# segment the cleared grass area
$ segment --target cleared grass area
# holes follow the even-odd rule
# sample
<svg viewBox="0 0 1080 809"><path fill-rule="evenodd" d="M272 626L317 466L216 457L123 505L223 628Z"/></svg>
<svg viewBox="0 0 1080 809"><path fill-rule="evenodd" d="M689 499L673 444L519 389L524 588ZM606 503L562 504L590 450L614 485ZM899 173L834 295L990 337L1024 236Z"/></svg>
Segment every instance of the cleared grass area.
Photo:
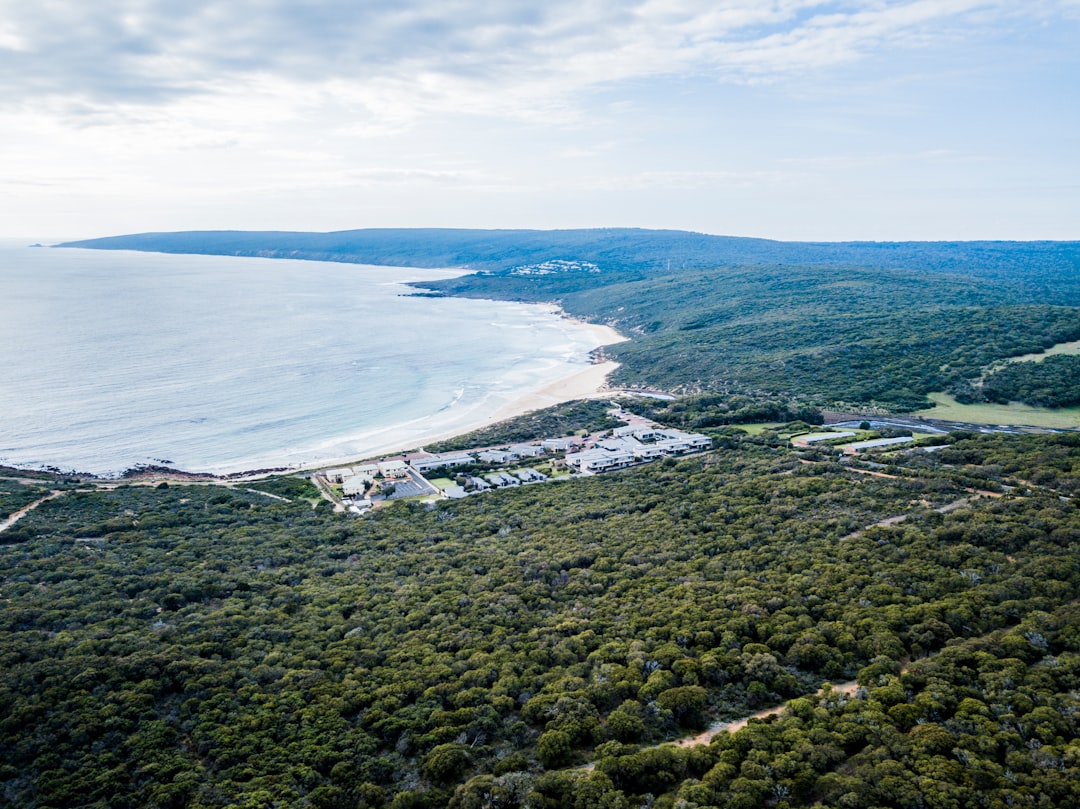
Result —
<svg viewBox="0 0 1080 809"><path fill-rule="evenodd" d="M1080 341L1075 341L1057 344L1042 352L1013 357L994 364L994 366L1019 362L1031 361L1040 362L1049 356L1060 355L1080 355Z"/></svg>
<svg viewBox="0 0 1080 809"><path fill-rule="evenodd" d="M747 424L735 424L729 426L742 430L751 435L758 435L767 430L776 430L782 423L771 423Z"/></svg>
<svg viewBox="0 0 1080 809"><path fill-rule="evenodd" d="M927 397L935 403L935 407L919 414L931 418L982 424L1005 425L1020 425L1060 429L1080 429L1080 407L1062 408L1041 408L1018 403L1011 403L1007 405L989 404L960 404L950 395L943 393L932 393Z"/></svg>
<svg viewBox="0 0 1080 809"><path fill-rule="evenodd" d="M443 477L439 477L441 478L429 479L429 482L438 489L442 490L450 486L456 485L453 480Z"/></svg>

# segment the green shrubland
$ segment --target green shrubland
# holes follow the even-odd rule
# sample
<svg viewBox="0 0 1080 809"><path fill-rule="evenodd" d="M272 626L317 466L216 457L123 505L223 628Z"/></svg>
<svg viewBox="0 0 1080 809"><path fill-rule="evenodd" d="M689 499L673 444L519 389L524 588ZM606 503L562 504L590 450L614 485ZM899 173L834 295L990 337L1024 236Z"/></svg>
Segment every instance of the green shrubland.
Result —
<svg viewBox="0 0 1080 809"><path fill-rule="evenodd" d="M237 489L177 485L66 493L20 521L17 543L0 548L0 804L14 806L640 806L652 794L656 804L908 806L912 797L888 785L914 779L962 806L973 788L989 796L1044 794L1066 806L1074 758L1075 614L1066 607L1080 595L1080 520L1074 499L1080 453L1074 436L992 437L958 434L935 452L894 453L863 475L824 451L787 449L769 437L732 434L717 452L554 486L529 486L438 504L396 503L365 519L349 519L310 504L296 480L268 487L290 495L290 503ZM646 748L726 718L798 697L790 714L689 751ZM820 684L859 676L868 694L844 703L810 697ZM971 489L1006 492L1001 498L979 497ZM566 768L596 760L592 773Z"/></svg>

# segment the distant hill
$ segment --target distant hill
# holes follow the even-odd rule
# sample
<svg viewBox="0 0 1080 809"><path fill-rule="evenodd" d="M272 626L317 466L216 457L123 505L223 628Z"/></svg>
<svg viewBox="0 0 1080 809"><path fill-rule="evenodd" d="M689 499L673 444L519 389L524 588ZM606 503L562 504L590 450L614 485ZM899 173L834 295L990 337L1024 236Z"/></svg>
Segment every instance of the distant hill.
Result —
<svg viewBox="0 0 1080 809"><path fill-rule="evenodd" d="M475 274L423 285L442 294L537 302L554 300L575 316L612 324L633 339L607 351L623 364L614 381L685 392L712 391L820 405L873 405L902 410L929 406L926 394L940 390L968 390L988 363L1080 337L1080 242L784 242L666 230L621 229L553 230L368 229L325 233L219 231L140 234L66 243L67 247L302 259L399 266L468 268Z"/></svg>
<svg viewBox="0 0 1080 809"><path fill-rule="evenodd" d="M602 271L624 270L648 271L756 265L836 266L919 269L1003 278L1019 270L1030 276L1056 276L1069 271L1080 271L1080 242L787 242L669 230L615 228L566 230L367 229L322 233L278 231L198 231L125 235L63 243L60 247L282 258L418 267L458 267L494 273L559 260L593 263Z"/></svg>

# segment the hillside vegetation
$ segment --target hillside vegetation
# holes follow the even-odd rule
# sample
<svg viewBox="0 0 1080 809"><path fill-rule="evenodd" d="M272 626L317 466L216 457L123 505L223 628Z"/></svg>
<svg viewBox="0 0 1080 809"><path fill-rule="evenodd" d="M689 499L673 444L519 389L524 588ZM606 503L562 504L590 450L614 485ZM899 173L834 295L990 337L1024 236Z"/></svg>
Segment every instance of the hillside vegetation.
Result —
<svg viewBox="0 0 1080 809"><path fill-rule="evenodd" d="M599 400L576 400L529 412L450 439L429 444L424 448L431 452L440 452L535 441L548 438L565 436L582 431L592 433L617 427L624 423L609 414L611 403Z"/></svg>
<svg viewBox="0 0 1080 809"><path fill-rule="evenodd" d="M1080 308L1025 301L1025 294L975 278L902 270L778 267L773 266L680 272L594 286L591 277L470 276L425 285L454 295L501 296L526 300L558 300L567 312L592 320L609 323L633 338L605 350L623 365L613 377L614 384L653 385L684 392L707 391L742 394L765 400L783 398L820 405L875 404L902 411L928 406L926 395L981 375L983 367L997 359L1034 352L1080 336Z"/></svg>
<svg viewBox="0 0 1080 809"><path fill-rule="evenodd" d="M698 807L834 801L849 806L913 806L881 779L914 771L944 790L1036 790L1054 797L1074 781L1075 713L1046 714L1072 705L1076 624L1052 613L1080 596L1080 522L1074 498L1080 479L1080 450L1074 436L1008 437L955 436L937 453L909 452L866 474L838 464L828 450L789 451L767 432L754 439L730 432L715 453L567 483L527 487L434 505L400 502L360 521L310 507L301 481L272 487L291 503L243 490L180 486L73 493L51 500L3 535L0 627L0 805L25 807L394 806L632 806L684 796ZM699 728L713 716L735 716L858 674L872 689L864 708L809 700L759 745L760 729L688 753L638 748ZM964 639L983 639L969 651L893 680L902 661L939 653ZM994 723L1002 739L973 748L974 721ZM592 774L563 769L588 758L600 761ZM1003 498L979 498L972 490L1002 490L1015 487ZM891 756L900 770L872 771Z"/></svg>
<svg viewBox="0 0 1080 809"><path fill-rule="evenodd" d="M1073 406L1080 404L1080 357L1065 355L1049 356L1041 362L1022 362L1012 363L987 375L981 388L972 392L971 401L984 400L1001 403L1019 401L1036 406L1051 407Z"/></svg>

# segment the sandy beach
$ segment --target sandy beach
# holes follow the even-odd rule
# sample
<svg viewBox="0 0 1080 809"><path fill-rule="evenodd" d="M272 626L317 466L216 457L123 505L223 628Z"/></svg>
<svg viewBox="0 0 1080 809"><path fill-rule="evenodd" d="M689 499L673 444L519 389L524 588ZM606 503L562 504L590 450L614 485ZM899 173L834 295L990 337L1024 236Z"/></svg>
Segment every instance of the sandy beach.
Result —
<svg viewBox="0 0 1080 809"><path fill-rule="evenodd" d="M572 400L590 398L604 393L607 378L620 365L613 360L589 366L569 376L538 389L498 409L485 423L477 426L484 426L535 410Z"/></svg>
<svg viewBox="0 0 1080 809"><path fill-rule="evenodd" d="M433 425L431 429L425 430L422 425L408 424L381 431L376 439L359 455L355 454L309 464L301 464L298 470L311 471L327 467L349 465L360 461L404 453L422 448L426 445L456 437L529 412L576 399L591 398L604 395L607 376L620 366L615 362L610 361L592 365L522 396L483 416L460 422L450 430ZM264 477L265 473L255 473L251 477ZM244 475L232 477L247 479Z"/></svg>

